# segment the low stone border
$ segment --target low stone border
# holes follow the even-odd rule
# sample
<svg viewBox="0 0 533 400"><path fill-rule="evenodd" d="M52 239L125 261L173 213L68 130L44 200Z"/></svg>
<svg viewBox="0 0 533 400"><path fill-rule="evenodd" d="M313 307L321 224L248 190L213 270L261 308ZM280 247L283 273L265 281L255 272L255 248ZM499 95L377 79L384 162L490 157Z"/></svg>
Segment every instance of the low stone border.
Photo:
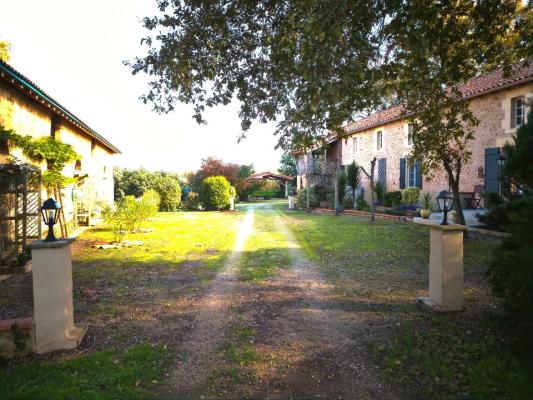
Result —
<svg viewBox="0 0 533 400"><path fill-rule="evenodd" d="M404 216L392 215L388 214L376 213L375 214L376 219L387 220L412 221L412 219L408 217ZM357 210L345 210L337 215L346 215L367 217L370 218L370 212ZM335 210L324 208L316 208L312 211L318 214L333 214Z"/></svg>
<svg viewBox="0 0 533 400"><path fill-rule="evenodd" d="M503 239L504 238L510 237L510 234L506 232L502 232L484 229L469 227L467 227L467 231L477 233L481 235L485 235Z"/></svg>

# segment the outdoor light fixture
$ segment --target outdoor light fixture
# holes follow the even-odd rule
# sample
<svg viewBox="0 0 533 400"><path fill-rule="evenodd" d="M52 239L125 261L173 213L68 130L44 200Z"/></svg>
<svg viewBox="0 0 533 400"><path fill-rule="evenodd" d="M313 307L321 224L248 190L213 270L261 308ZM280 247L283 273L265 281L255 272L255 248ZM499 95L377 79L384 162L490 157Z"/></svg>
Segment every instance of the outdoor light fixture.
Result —
<svg viewBox="0 0 533 400"><path fill-rule="evenodd" d="M47 236L44 240L44 242L53 242L58 240L55 236L53 226L57 223L59 216L59 210L61 209L61 205L57 201L52 198L50 198L44 202L41 208L41 212L44 220L44 224L48 226L48 232Z"/></svg>
<svg viewBox="0 0 533 400"><path fill-rule="evenodd" d="M452 193L448 191L441 191L437 197L437 200L440 211L444 213L444 217L442 223L441 221L441 225L448 225L447 217L447 213L453 208L454 200L453 193Z"/></svg>

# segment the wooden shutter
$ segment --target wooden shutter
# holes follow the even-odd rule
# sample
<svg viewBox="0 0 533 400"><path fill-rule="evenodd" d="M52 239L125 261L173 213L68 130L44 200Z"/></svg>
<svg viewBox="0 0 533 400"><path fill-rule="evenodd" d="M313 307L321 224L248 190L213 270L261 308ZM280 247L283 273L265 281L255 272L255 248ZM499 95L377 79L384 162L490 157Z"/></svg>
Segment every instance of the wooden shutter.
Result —
<svg viewBox="0 0 533 400"><path fill-rule="evenodd" d="M416 178L415 176L416 183L416 187L422 189L422 171L421 164L420 162L416 162Z"/></svg>
<svg viewBox="0 0 533 400"><path fill-rule="evenodd" d="M499 171L498 162L500 154L500 148L485 148L485 193L499 193Z"/></svg>
<svg viewBox="0 0 533 400"><path fill-rule="evenodd" d="M400 185L400 189L404 189L405 187L406 169L406 160L405 158L401 158L400 161L400 180L399 178Z"/></svg>

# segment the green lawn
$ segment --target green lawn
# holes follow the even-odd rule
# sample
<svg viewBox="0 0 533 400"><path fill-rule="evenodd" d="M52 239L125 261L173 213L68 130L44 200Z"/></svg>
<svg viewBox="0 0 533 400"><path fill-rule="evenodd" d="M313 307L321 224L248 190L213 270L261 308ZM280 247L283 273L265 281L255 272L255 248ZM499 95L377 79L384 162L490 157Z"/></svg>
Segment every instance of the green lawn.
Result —
<svg viewBox="0 0 533 400"><path fill-rule="evenodd" d="M150 233L139 233L128 236L126 240L140 240L144 245L105 250L93 248L92 244L112 241L112 234L104 228L89 229L76 240L73 259L74 307L76 320L89 322L89 330L82 348L92 348L74 360L67 359L74 354L52 356L50 361L13 360L3 366L0 375L2 398L25 399L133 399L146 397L146 389L161 382L165 369L167 349L179 353L179 340L193 318L188 304L203 293L210 281L221 268L234 245L237 226L245 213L184 212L180 213L161 213L144 225L155 230ZM1 310L8 310L25 304L24 313L31 313L31 276L27 276L22 283L17 277L0 282ZM29 286L22 291L25 297L21 297L21 285Z"/></svg>
<svg viewBox="0 0 533 400"><path fill-rule="evenodd" d="M278 271L278 269L290 265L290 259L287 240L284 235L279 229L280 220L281 216L278 212L259 208L255 214L255 219L253 231L245 244L239 265L239 276L241 280L249 282L259 282L270 277ZM283 204L278 202L273 202L270 204Z"/></svg>
<svg viewBox="0 0 533 400"><path fill-rule="evenodd" d="M98 352L70 360L51 362L32 362L7 370L0 371L0 379L2 383L2 399L51 399L58 400L75 399L94 400L107 399L111 400L120 399L127 400L145 398L148 388L155 385L160 381L166 362L166 350L161 346L139 345L122 351L112 350Z"/></svg>
<svg viewBox="0 0 533 400"><path fill-rule="evenodd" d="M416 297L427 294L429 228L405 222L381 221L371 224L365 218L316 215L286 210L286 202L269 202L274 208L264 208L257 202L253 231L246 241L236 270L241 284L250 290L267 284L279 270L290 265L289 243L279 226L286 222L309 258L318 266L335 289L340 305L354 320L354 325L384 377L411 399L532 399L533 367L517 360L504 350L507 341L500 328L500 305L491 295L484 276L495 242L468 238L465 243L465 310L459 313L433 314L418 309L415 304ZM89 229L77 240L73 258L74 301L76 320L90 322L88 335L82 347L88 351L73 359L74 353L57 354L35 361L26 359L9 361L0 371L2 398L125 399L146 397L148 389L163 380L169 352L179 358L182 335L188 331L195 316L192 304L203 295L212 279L223 266L235 243L237 227L246 213L183 212L159 214L145 225L154 232L131 235L126 239L143 241L141 246L107 250L95 249L92 244L111 241L111 234L104 229ZM215 371L209 380L208 393L217 393L221 388L255 381L250 366L262 360L252 345L263 334L241 318L236 306L218 353L226 361L225 368ZM31 276L19 276L0 281L0 313L21 309L21 318L31 311Z"/></svg>
<svg viewBox="0 0 533 400"><path fill-rule="evenodd" d="M223 265L234 244L236 228L244 213L188 212L181 213L159 213L153 220L146 223L147 227L154 229L152 233L139 233L127 236L126 240L142 241L144 245L106 250L92 248L91 244L112 240L110 232L104 229L92 229L84 233L78 241L79 248L74 257L73 279L82 294L78 308L87 308L87 317L90 322L113 321L131 317L149 319L162 315L179 302L200 293ZM95 294L88 299L83 294L88 291Z"/></svg>
<svg viewBox="0 0 533 400"><path fill-rule="evenodd" d="M459 313L435 314L419 310L415 305L417 296L427 295L429 248L429 233L427 227L404 222L381 221L371 224L364 218L343 216L311 215L301 212L287 212L286 218L300 244L335 286L340 301L349 311L362 311L373 324L366 330L367 341L382 372L396 387L401 387L410 399L524 399L533 399L533 367L519 361L504 350L506 338L502 333L498 303L490 294L484 275L496 244L489 240L467 239L464 246L465 268L465 310Z"/></svg>

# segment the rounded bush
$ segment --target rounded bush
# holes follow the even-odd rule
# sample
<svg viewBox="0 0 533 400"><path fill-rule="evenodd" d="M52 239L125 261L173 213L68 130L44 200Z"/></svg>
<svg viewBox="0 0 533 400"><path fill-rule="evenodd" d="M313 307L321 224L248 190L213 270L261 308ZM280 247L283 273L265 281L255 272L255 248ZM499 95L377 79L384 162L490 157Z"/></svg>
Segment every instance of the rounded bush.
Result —
<svg viewBox="0 0 533 400"><path fill-rule="evenodd" d="M201 197L203 205L206 210L217 210L228 209L230 205L230 185L226 178L222 176L212 176L204 179L202 183L202 188Z"/></svg>

